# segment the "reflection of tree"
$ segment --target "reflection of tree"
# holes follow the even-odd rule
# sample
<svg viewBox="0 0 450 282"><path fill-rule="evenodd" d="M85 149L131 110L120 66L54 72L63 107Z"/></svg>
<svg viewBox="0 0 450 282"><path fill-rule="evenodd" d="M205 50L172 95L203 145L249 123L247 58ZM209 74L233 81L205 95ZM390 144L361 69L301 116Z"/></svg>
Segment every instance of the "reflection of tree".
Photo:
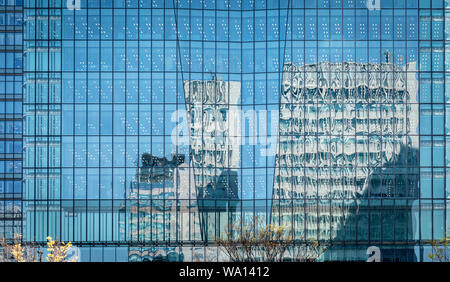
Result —
<svg viewBox="0 0 450 282"><path fill-rule="evenodd" d="M281 226L273 224L265 224L265 221L255 216L248 224L241 225L241 223L234 224L230 224L226 233L226 237L220 238L216 241L217 246L225 253L232 262L279 262L284 261L313 262L317 260L327 248L312 239L301 243L294 241L290 235L293 232L286 226Z"/></svg>
<svg viewBox="0 0 450 282"><path fill-rule="evenodd" d="M445 262L450 262L449 245L450 247L450 227L445 234L443 239L430 241L430 243L432 247L432 252L428 254L428 259L429 257L432 261Z"/></svg>
<svg viewBox="0 0 450 282"><path fill-rule="evenodd" d="M1 241L0 262L43 262L43 248L40 246L33 243L23 243L21 234L15 234L14 242L8 243L4 237ZM71 242L66 243L54 240L50 237L47 237L47 255L44 261L51 262L77 262L78 257L69 258L69 251L72 246Z"/></svg>
<svg viewBox="0 0 450 282"><path fill-rule="evenodd" d="M406 244L413 239L412 204L418 197L418 190L419 172L417 160L418 150L412 147L401 145L399 154L394 160L374 169L370 174L362 189L362 193L357 195L348 207L348 213L337 233L333 246L325 255L330 257L333 252L344 252L344 248L349 250L357 241L359 245L354 247L365 255L365 251L361 244L368 247L374 245L380 247L382 257L403 261L416 261L414 250ZM395 243L398 247L389 246ZM357 258L362 259L362 255Z"/></svg>

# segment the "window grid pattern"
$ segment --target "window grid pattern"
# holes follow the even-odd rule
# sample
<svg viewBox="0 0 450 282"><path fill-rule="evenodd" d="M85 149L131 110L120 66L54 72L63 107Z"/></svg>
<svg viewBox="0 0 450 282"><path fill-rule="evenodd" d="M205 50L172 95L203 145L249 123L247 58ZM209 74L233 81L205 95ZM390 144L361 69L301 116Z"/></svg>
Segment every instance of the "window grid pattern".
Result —
<svg viewBox="0 0 450 282"><path fill-rule="evenodd" d="M301 241L312 237L340 245L327 253L325 259L365 260L366 249L357 244L381 246L387 260L425 260L426 248L421 247L427 240L441 238L448 224L447 145L447 55L447 1L381 1L381 9L368 9L364 0L266 1L73 1L81 6L68 7L64 1L27 0L24 9L24 116L24 154L24 233L27 240L44 242L48 235L80 245L120 244L131 247L126 257L130 260L156 259L213 260L221 259L223 254L211 247L181 247L176 244L206 244L224 233L227 224L242 219L244 225L255 215L269 222L294 224L294 238ZM378 75L399 73L405 77L405 88L417 86L406 105L415 110L404 110L405 119L415 120L408 131L397 138L407 145L403 164L395 163L379 180L383 189L373 193L358 193L360 189L377 184L364 169L371 166L353 162L355 168L349 175L349 192L322 199L291 194L286 213L281 216L275 203L280 192L281 158L297 154L289 147L285 156L281 155L282 134L294 131L293 127L282 128L283 107L294 107L296 103L282 101L286 63L298 66L339 65L345 62L376 66L393 65L393 70L378 69L372 72ZM228 111L237 108L242 115L237 136L242 141L236 158L222 158L221 148L213 150L204 144L206 135L220 132L226 140L230 135L219 129L232 121ZM304 68L301 73L317 81L321 73L344 75L330 67L319 70ZM186 143L174 145L172 133L180 128L189 136ZM112 249L86 249L90 259L97 260L99 251L106 261ZM396 107L394 102L361 101L349 103L363 107L374 105ZM300 104L318 109L329 101L315 97L309 101L303 100ZM239 87L224 87L224 92L191 89L220 84ZM311 169L304 164L295 169L317 175L322 171L317 163ZM318 138L319 129L302 132L297 138ZM347 206L350 213L334 215L332 202L341 208ZM389 162L380 162L371 173L382 174L381 168ZM369 70L359 71L351 69L350 76L367 75ZM300 227L309 224L317 230L306 234ZM197 95L212 99L196 103L190 100ZM274 143L277 154L263 154ZM370 137L369 133L355 135L355 141ZM364 181L355 174L358 169L366 175ZM289 182L291 191L295 191L299 183ZM218 103L218 93L229 98ZM313 122L319 120L316 116L303 119ZM125 257L116 250L111 257ZM5 61L5 66L14 66L14 62ZM201 142L196 144L195 136L201 136Z"/></svg>
<svg viewBox="0 0 450 282"><path fill-rule="evenodd" d="M8 239L14 239L15 234L22 234L22 202L21 204L22 192L22 51L23 47L22 40L22 1L0 1L0 237Z"/></svg>

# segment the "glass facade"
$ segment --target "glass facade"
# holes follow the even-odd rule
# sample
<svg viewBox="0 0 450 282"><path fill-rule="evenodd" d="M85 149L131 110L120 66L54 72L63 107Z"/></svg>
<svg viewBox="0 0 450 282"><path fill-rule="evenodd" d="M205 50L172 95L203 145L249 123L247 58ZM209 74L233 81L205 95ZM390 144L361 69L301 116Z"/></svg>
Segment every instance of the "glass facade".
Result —
<svg viewBox="0 0 450 282"><path fill-rule="evenodd" d="M285 63L280 110L280 133L275 175L273 211L273 220L278 224L294 226L293 238L312 238L333 242L334 246L329 248L327 256L342 252L340 244L346 244L344 251L351 254L352 244L383 244L382 253L397 251L396 259L412 260L407 253L402 258L402 251L388 245L394 243L401 246L413 240L411 202L418 198L417 144L415 138L418 120L416 96L417 90L416 63L407 63L401 66L391 62L389 55L384 63L357 63L353 62L308 64L301 67ZM363 258L366 254L364 248L358 246L350 256Z"/></svg>
<svg viewBox="0 0 450 282"><path fill-rule="evenodd" d="M296 242L312 239L331 245L320 260L367 260L372 247L380 248L382 261L425 261L429 251L428 240L442 238L449 225L450 182L446 179L450 158L447 153L450 123L446 116L450 93L446 87L450 69L447 47L450 27L450 1L445 0L152 0L0 0L0 131L0 173L1 235L23 234L23 240L44 243L47 236L70 242L81 248L81 261L205 261L228 260L213 242L226 233L228 224L251 222L255 215L266 222L289 227Z"/></svg>
<svg viewBox="0 0 450 282"><path fill-rule="evenodd" d="M15 234L22 234L22 139L22 86L23 82L22 71L23 35L23 18L22 1L0 1L0 238L13 239Z"/></svg>

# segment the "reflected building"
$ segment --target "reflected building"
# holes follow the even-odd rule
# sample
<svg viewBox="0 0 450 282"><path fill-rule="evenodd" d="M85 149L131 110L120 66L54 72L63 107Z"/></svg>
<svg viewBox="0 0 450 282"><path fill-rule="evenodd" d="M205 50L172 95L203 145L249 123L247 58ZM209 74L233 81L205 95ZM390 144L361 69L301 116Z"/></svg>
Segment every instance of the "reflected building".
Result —
<svg viewBox="0 0 450 282"><path fill-rule="evenodd" d="M192 170L186 165L184 155L175 154L170 162L166 157L159 158L150 154L142 154L142 165L136 173L135 180L131 183L129 201L129 207L122 207L122 213L126 213L129 217L127 224L122 223L122 232L129 232L129 237L133 244L129 248L129 261L184 261L183 250L180 243L200 241L199 217L195 190L193 183Z"/></svg>
<svg viewBox="0 0 450 282"><path fill-rule="evenodd" d="M418 123L416 64L410 63L402 66L391 63L388 59L382 64L336 63L323 63L299 66L289 63L284 65L280 111L280 131L278 152L276 162L272 214L273 223L292 227L294 238L301 241L312 238L316 240L330 242L334 245L344 244L371 244L395 242L404 243L407 239L411 240L411 213L407 210L408 202L418 197L418 175L416 165L417 140L410 136L415 135ZM396 229L397 237L385 235L384 240L379 231L382 226ZM397 218L381 218L382 209L389 212L397 209ZM385 229L383 234L394 234L394 229ZM365 248L360 246L363 252L359 259L366 259ZM336 255L335 259L347 259L342 254ZM329 260L333 258L327 254Z"/></svg>
<svg viewBox="0 0 450 282"><path fill-rule="evenodd" d="M238 113L238 101L240 97L240 82L231 81L227 82L215 77L210 81L193 80L184 82L184 87L189 135L191 164L193 168L195 185L196 189L200 215L202 240L209 241L216 238L224 231L224 227L229 223L238 205L238 172L240 157L240 121Z"/></svg>

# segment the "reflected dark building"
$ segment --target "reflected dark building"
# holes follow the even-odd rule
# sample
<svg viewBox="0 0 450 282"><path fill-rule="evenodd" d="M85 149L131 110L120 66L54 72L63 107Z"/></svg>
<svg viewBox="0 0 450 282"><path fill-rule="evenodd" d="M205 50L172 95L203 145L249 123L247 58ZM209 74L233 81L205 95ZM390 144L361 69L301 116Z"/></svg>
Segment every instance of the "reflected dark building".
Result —
<svg viewBox="0 0 450 282"><path fill-rule="evenodd" d="M128 220L122 222L122 232L128 232L128 237L134 243L129 248L129 261L184 261L184 255L181 246L183 241L190 242L200 239L196 195L193 184L193 179L189 174L190 169L185 163L185 155L174 154L171 160L146 153L141 156L142 165L135 174L136 180L131 183L128 205L121 207L121 212Z"/></svg>
<svg viewBox="0 0 450 282"><path fill-rule="evenodd" d="M338 231L330 247L324 256L324 260L348 260L365 261L371 253L366 251L371 245L380 249L380 261L389 262L412 262L417 260L414 248L415 241L414 230L416 223L414 219L414 203L419 197L419 183L418 150L412 147L402 145L397 159L393 162L388 163L382 168L375 169L369 177L367 183L367 187L362 194L357 194L354 202L349 205L344 224Z"/></svg>

